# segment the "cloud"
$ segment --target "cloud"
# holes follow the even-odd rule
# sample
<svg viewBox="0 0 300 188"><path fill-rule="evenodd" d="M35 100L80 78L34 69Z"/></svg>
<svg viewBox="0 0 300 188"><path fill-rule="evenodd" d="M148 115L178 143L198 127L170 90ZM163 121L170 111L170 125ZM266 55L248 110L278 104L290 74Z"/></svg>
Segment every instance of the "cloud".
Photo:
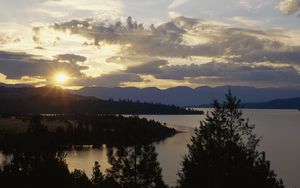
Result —
<svg viewBox="0 0 300 188"><path fill-rule="evenodd" d="M112 72L114 73L106 74L102 75L98 77L85 77L78 79L74 80L72 83L72 85L77 86L94 86L113 87L122 86L122 83L129 82L141 82L143 81L139 75L135 74L128 73L124 72Z"/></svg>
<svg viewBox="0 0 300 188"><path fill-rule="evenodd" d="M5 36L0 36L0 46L1 46L11 43L17 43L21 41L21 39L19 37L15 36L7 35L3 35Z"/></svg>
<svg viewBox="0 0 300 188"><path fill-rule="evenodd" d="M239 16L234 16L236 17L232 17L231 20L232 21L240 25L250 27L256 27L261 26L265 24L265 22L261 20L256 20L243 17Z"/></svg>
<svg viewBox="0 0 300 188"><path fill-rule="evenodd" d="M79 77L84 75L80 71L85 70L89 67L78 65L75 60L68 62L59 62L58 59L52 60L46 60L41 57L28 54L24 53L12 52L0 51L0 73L6 75L7 79L20 79L23 77L39 77L48 78L52 76L57 71L63 71L67 72L70 76L74 76Z"/></svg>
<svg viewBox="0 0 300 188"><path fill-rule="evenodd" d="M82 20L74 20L60 24L55 24L52 28L63 31L70 31L74 34L78 34L94 40L94 45L100 45L101 42L117 44L124 45L131 44L124 49L126 53L144 54L155 55L163 54L167 55L169 51L174 55L181 49L175 49L179 46L174 44L179 43L182 41L181 37L184 30L172 22L165 23L157 27L151 25L149 29L145 29L143 25L132 20L132 18L128 17L125 23L118 21L114 24L100 23L92 19ZM181 47L182 49L187 47Z"/></svg>
<svg viewBox="0 0 300 188"><path fill-rule="evenodd" d="M35 43L40 45L41 43L40 35L41 29L43 27L35 27L31 30L33 30L33 35L32 39Z"/></svg>
<svg viewBox="0 0 300 188"><path fill-rule="evenodd" d="M6 75L6 79L10 79L15 80L20 82L25 79L35 80L39 79L40 81L34 83L41 84L51 84L51 80L56 72L65 72L70 76L70 80L67 82L68 86L105 86L109 87L118 86L122 85L123 82L139 82L143 81L139 75L131 73L118 71L113 72L109 73L96 77L92 77L85 75L82 71L86 70L90 67L79 65L78 63L87 61L86 57L78 55L72 54L60 54L55 56L53 60L47 60L42 58L38 56L33 55L24 53L10 52L0 51L0 74Z"/></svg>
<svg viewBox="0 0 300 188"><path fill-rule="evenodd" d="M35 8L37 9L32 9L31 11L44 14L51 16L49 17L58 18L62 18L67 17L69 13L68 12L60 11L50 10L39 8Z"/></svg>
<svg viewBox="0 0 300 188"><path fill-rule="evenodd" d="M208 25L202 25L203 28L192 28L198 25L200 20L189 18L179 17L172 21L164 23L156 27L153 25L146 29L143 25L133 21L131 17L128 17L126 23L119 22L119 21L114 24L100 23L92 19L82 20L71 20L73 21L53 25L54 29L62 31L69 31L74 34L81 35L94 40L94 45L101 45L101 43L116 44L122 45L123 54L130 55L163 56L168 57L182 57L204 55L211 56L222 55L222 52L218 51L214 46L209 43L192 47L184 44L183 37L189 29L201 29L203 30L209 27ZM195 30L190 32L196 32Z"/></svg>
<svg viewBox="0 0 300 188"><path fill-rule="evenodd" d="M117 21L114 23L103 22L92 19L80 20L73 20L69 22L59 23L52 26L56 30L63 31L82 36L94 41L93 45L100 47L107 44L117 44L121 46L120 52L106 60L107 63L121 64L128 68L124 72L131 74L136 74L142 76L151 76L156 79L165 80L174 80L181 82L199 83L199 80L209 83L216 83L217 81L228 84L235 82L252 85L255 84L269 84L273 81L274 84L282 84L288 82L299 85L299 72L300 46L295 43L286 42L295 39L295 35L290 35L288 30L280 29L254 29L234 27L210 21L206 21L187 17L180 16L178 17L173 17L171 21L147 27L129 17L123 21ZM234 20L244 25L258 26L263 23L241 17L235 17ZM211 59L204 62L197 62L198 58ZM268 66L261 66L263 62L268 62ZM177 60L178 64L174 65L173 59Z"/></svg>
<svg viewBox="0 0 300 188"><path fill-rule="evenodd" d="M107 86L118 86L130 83L147 83L146 77L158 82L169 81L173 83L197 85L203 82L216 84L218 82L227 84L236 83L252 85L259 84L271 84L272 80L274 85L286 82L299 86L300 49L299 40L300 34L286 29L254 29L232 26L228 23L197 19L178 15L180 16L172 16L170 21L162 22L157 25L140 23L131 17L122 18L114 20L100 19L93 19L73 20L41 27L33 28L34 35L33 39L38 46L47 47L47 50L35 50L53 59L48 60L41 56L26 54L15 53L12 59L0 60L0 72L11 78L20 78L25 75L30 76L44 76L49 74L53 68L66 68L78 76L69 84ZM235 17L230 20L245 26L258 27L262 22L242 17ZM59 39L58 44L51 48L46 44L51 44ZM57 48L61 42L65 44L64 48ZM72 49L63 51L69 45L73 45Z"/></svg>
<svg viewBox="0 0 300 188"><path fill-rule="evenodd" d="M169 6L168 8L170 9L174 9L190 1L188 0L172 0L172 2Z"/></svg>
<svg viewBox="0 0 300 188"><path fill-rule="evenodd" d="M296 65L300 65L299 59L300 57L300 48L298 47L288 47L282 46L279 44L274 43L272 49L265 49L257 50L246 53L241 56L233 57L232 60L245 62L254 63L265 61L269 61L275 64L277 63L279 64L286 63L284 64ZM283 50L280 50L284 48L287 48ZM278 47L278 49L275 48Z"/></svg>
<svg viewBox="0 0 300 188"><path fill-rule="evenodd" d="M129 56L135 56L174 57L185 58L193 56L201 56L236 60L236 57L241 57L245 56L249 57L249 54L256 54L263 57L262 51L266 54L276 53L280 54L284 53L297 54L299 49L290 46L279 40L283 38L289 38L283 30L259 30L231 27L227 27L206 21L181 16L176 18L169 22L163 23L157 26L152 25L148 28L144 28L143 24L138 23L128 16L126 23L118 22L111 24L100 23L92 19L82 20L75 20L68 22L52 25L55 29L63 31L69 31L74 34L81 35L94 40L94 45L109 44L118 44L122 46L122 55ZM236 19L245 24L255 25L260 23L251 20L245 19L237 16ZM192 37L193 45L187 40Z"/></svg>
<svg viewBox="0 0 300 188"><path fill-rule="evenodd" d="M161 67L167 65L168 63L168 61L164 60L157 60L153 61L147 62L143 64L130 67L127 70L128 72L133 73L139 74L154 75L161 74L163 70Z"/></svg>
<svg viewBox="0 0 300 188"><path fill-rule="evenodd" d="M249 10L257 10L262 8L268 5L273 1L271 0L263 0L265 1L257 0L240 0L239 3L241 6L247 8Z"/></svg>
<svg viewBox="0 0 300 188"><path fill-rule="evenodd" d="M300 0L282 0L277 7L282 13L287 14L292 14L296 13L300 11Z"/></svg>
<svg viewBox="0 0 300 188"><path fill-rule="evenodd" d="M262 64L256 65L244 63L244 64L233 62L228 63L220 62L211 62L203 64L179 65L173 65L165 61L161 60L162 61L156 61L141 65L130 68L127 71L131 73L146 75L153 75L157 79L182 80L187 80L193 83L197 83L201 80L205 80L207 83L218 82L225 84L238 83L251 83L255 82L270 83L280 83L280 84L293 82L300 86L300 75L296 69L292 66L287 65L281 66L274 66L271 64Z"/></svg>
<svg viewBox="0 0 300 188"><path fill-rule="evenodd" d="M267 87L289 87L287 86L296 87L300 87L300 77L298 71L294 67L278 68L274 68L266 67L264 68L256 68L258 69L253 68L248 70L243 70L238 73L238 70L231 72L232 74L225 75L221 77L193 77L189 79L189 82L198 85L209 85L219 86L224 85L237 85L244 86Z"/></svg>
<svg viewBox="0 0 300 188"><path fill-rule="evenodd" d="M191 82L198 82L202 79L207 81L211 83L216 83L228 85L229 84L234 84L251 85L255 82L257 86L262 86L266 84L270 85L275 84L278 86L284 86L288 83L292 83L296 86L300 86L300 75L296 69L291 66L275 67L271 65L263 65L255 66L246 64L234 63L220 63L212 62L198 67L198 77L196 72L191 72L194 73L190 79ZM192 69L195 70L195 68Z"/></svg>
<svg viewBox="0 0 300 188"><path fill-rule="evenodd" d="M60 54L56 56L55 56L58 61L66 61L70 63L84 62L88 59L86 57L78 55L72 54Z"/></svg>

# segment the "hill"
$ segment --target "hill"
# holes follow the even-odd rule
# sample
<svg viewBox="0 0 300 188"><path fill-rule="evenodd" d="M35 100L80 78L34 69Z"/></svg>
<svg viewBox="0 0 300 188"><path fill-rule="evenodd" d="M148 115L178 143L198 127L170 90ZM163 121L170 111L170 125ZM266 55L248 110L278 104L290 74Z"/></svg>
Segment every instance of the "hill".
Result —
<svg viewBox="0 0 300 188"><path fill-rule="evenodd" d="M100 114L199 114L200 112L169 105L155 104L140 102L135 102L128 100L121 100L117 101L111 100L104 100L94 97L86 97L70 93L67 91L57 87L41 87L37 88L31 87L2 87L0 89L0 113L34 114L68 114L77 113Z"/></svg>
<svg viewBox="0 0 300 188"><path fill-rule="evenodd" d="M266 109L300 109L300 97L297 98L281 99L279 99L270 101L262 103L246 103L242 105L246 108Z"/></svg>
<svg viewBox="0 0 300 188"><path fill-rule="evenodd" d="M265 102L255 103L242 103L241 107L243 108L252 109L300 109L300 97L296 98L280 99L278 99ZM213 106L210 104L203 104L205 105L200 105L192 106L190 107L197 108L209 108Z"/></svg>

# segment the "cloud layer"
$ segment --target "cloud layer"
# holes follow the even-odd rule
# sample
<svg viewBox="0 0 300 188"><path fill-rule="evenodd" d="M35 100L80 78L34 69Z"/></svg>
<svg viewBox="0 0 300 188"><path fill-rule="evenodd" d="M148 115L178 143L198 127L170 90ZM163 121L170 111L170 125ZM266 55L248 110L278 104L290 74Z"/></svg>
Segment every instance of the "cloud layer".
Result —
<svg viewBox="0 0 300 188"><path fill-rule="evenodd" d="M290 14L297 13L300 11L300 0L283 0L283 2L282 0L278 6L278 9L282 12L286 14Z"/></svg>
<svg viewBox="0 0 300 188"><path fill-rule="evenodd" d="M16 7L18 0L13 0L0 4L0 17L7 19L0 21L2 28L0 35L0 81L15 80L30 79L41 79L42 84L51 84L51 76L57 71L67 72L71 78L67 84L71 86L135 86L144 87L151 86L164 87L185 85L195 87L202 85L244 85L264 87L269 86L285 86L288 82L289 86L300 87L299 73L300 69L300 30L285 26L297 25L283 20L298 19L294 16L287 16L282 14L298 14L300 9L300 0L263 1L257 0L242 0L238 1L224 0L225 7L216 0L207 1L201 0L169 0L146 1L130 0L105 2L100 0L92 0L88 2L84 0L30 0L31 6L27 3L22 2ZM18 21L12 25L10 18ZM12 16L13 12L18 12L17 16ZM275 26L276 20L281 23ZM123 15L134 15L128 17Z"/></svg>
<svg viewBox="0 0 300 188"><path fill-rule="evenodd" d="M107 63L114 63L124 65L128 68L122 72L146 76L152 76L156 79L168 79L182 81L199 84L217 84L218 82L224 84L234 84L251 85L255 83L261 86L266 85L284 85L288 83L299 87L300 46L286 41L293 40L294 35L289 35L287 30L279 29L251 29L231 27L225 24L206 21L181 16L175 18L168 22L156 26L152 25L145 27L141 24L136 22L129 16L125 22L108 23L108 24L91 19L83 20L71 20L73 21L53 25L52 27L60 31L70 32L75 35L81 35L94 42L89 45L101 46L107 44L117 44L122 46L122 50L115 56L107 59ZM197 59L207 59L201 61Z"/></svg>

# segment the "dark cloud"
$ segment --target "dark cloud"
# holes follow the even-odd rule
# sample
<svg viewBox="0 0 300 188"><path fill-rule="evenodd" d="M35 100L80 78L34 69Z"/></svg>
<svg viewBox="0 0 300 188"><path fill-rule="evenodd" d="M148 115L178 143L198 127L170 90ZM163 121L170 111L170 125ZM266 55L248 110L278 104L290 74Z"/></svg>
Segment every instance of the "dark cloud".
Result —
<svg viewBox="0 0 300 188"><path fill-rule="evenodd" d="M164 60L155 60L157 61L153 61L147 62L143 64L135 66L130 67L126 70L129 72L139 74L149 74L154 75L161 74L163 70L162 69L161 67L167 65L168 63L168 61Z"/></svg>
<svg viewBox="0 0 300 188"><path fill-rule="evenodd" d="M56 71L64 71L71 75L77 76L78 77L82 75L81 71L86 69L89 67L81 66L73 62L60 62L57 60L46 60L38 56L30 55L31 54L11 52L0 51L0 73L6 75L8 79L19 79L24 76L37 77L37 76L46 78L52 75Z"/></svg>
<svg viewBox="0 0 300 188"><path fill-rule="evenodd" d="M66 61L71 63L84 62L88 59L87 58L83 56L72 54L60 54L56 56L55 56L58 61Z"/></svg>
<svg viewBox="0 0 300 188"><path fill-rule="evenodd" d="M284 67L275 67L268 65L253 66L249 65L245 65L238 63L223 63L211 62L203 65L179 66L167 67L166 69L169 71L163 71L166 72L168 77L175 76L173 77L178 79L183 78L187 78L190 82L195 83L199 83L199 81L206 81L209 83L215 83L228 85L233 84L252 85L263 86L266 84L280 85L283 86L288 83L292 84L290 85L300 86L300 75L296 69L292 66ZM163 77L167 77L164 74Z"/></svg>
<svg viewBox="0 0 300 188"><path fill-rule="evenodd" d="M31 30L33 31L33 35L32 39L35 43L40 45L41 43L40 35L41 29L41 27L35 27Z"/></svg>
<svg viewBox="0 0 300 188"><path fill-rule="evenodd" d="M185 30L176 25L174 22L169 22L156 27L152 24L149 29L145 29L142 24L134 23L129 16L126 23L117 22L114 24L101 23L97 22L92 19L82 20L84 21L76 20L71 20L73 21L53 25L53 28L58 30L65 31L70 31L74 34L78 34L94 40L94 45L99 45L100 41L109 43L122 44L120 45L132 44L124 50L124 53L131 54L145 54L152 55L175 56L183 56L184 51L190 50L190 46L179 45L182 41L182 35L185 31Z"/></svg>
<svg viewBox="0 0 300 188"><path fill-rule="evenodd" d="M73 81L72 84L72 85L77 86L96 86L111 87L115 87L120 86L125 82L139 82L143 81L140 77L139 75L130 73L122 72L113 72L113 73L101 75L100 77L84 77Z"/></svg>
<svg viewBox="0 0 300 188"><path fill-rule="evenodd" d="M288 48L285 48L287 49L281 51L280 48L271 50L266 50L264 49L251 51L240 56L238 56L231 58L231 60L245 62L254 63L266 61L271 62L275 64L277 63L295 65L299 65L300 63L299 58L300 60L300 48L298 47L292 47Z"/></svg>
<svg viewBox="0 0 300 188"><path fill-rule="evenodd" d="M171 65L163 60L159 61L151 62L130 68L127 71L132 73L148 75L152 75L158 79L186 80L192 83L199 83L205 81L206 84L211 83L216 83L231 84L235 83L240 84L249 85L254 83L262 85L266 83L271 84L271 83L284 85L284 84L288 83L300 86L300 75L296 69L292 66L275 67L271 65L260 65L246 64L236 63L212 62L204 64L178 65Z"/></svg>

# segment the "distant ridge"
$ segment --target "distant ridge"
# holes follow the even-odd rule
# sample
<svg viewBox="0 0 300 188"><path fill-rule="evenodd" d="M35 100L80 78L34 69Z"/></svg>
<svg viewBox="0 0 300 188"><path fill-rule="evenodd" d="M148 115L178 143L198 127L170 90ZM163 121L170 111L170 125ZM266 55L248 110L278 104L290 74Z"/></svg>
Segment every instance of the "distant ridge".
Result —
<svg viewBox="0 0 300 188"><path fill-rule="evenodd" d="M198 114L203 112L186 109L169 105L156 104L136 102L127 100L113 101L115 100L104 100L94 97L81 96L76 94L72 94L65 90L58 87L41 87L37 88L33 87L8 87L0 86L0 113L23 114L72 114L76 113L91 114Z"/></svg>
<svg viewBox="0 0 300 188"><path fill-rule="evenodd" d="M233 86L229 86L211 87L205 86L193 89L188 87L176 87L162 90L154 87L146 88L141 89L132 87L123 88L119 87L112 88L102 87L86 87L79 90L75 90L71 92L85 96L92 96L97 97L103 99L112 99L116 100L121 99L129 99L135 101L149 102L156 103L168 104L172 104L180 106L194 106L206 104L210 104L213 99L216 99L222 101L224 100L224 96L228 91L229 87L231 89L233 94L235 95L245 103L264 102L278 99L291 98L295 98L300 97L300 88L257 88L253 87Z"/></svg>

